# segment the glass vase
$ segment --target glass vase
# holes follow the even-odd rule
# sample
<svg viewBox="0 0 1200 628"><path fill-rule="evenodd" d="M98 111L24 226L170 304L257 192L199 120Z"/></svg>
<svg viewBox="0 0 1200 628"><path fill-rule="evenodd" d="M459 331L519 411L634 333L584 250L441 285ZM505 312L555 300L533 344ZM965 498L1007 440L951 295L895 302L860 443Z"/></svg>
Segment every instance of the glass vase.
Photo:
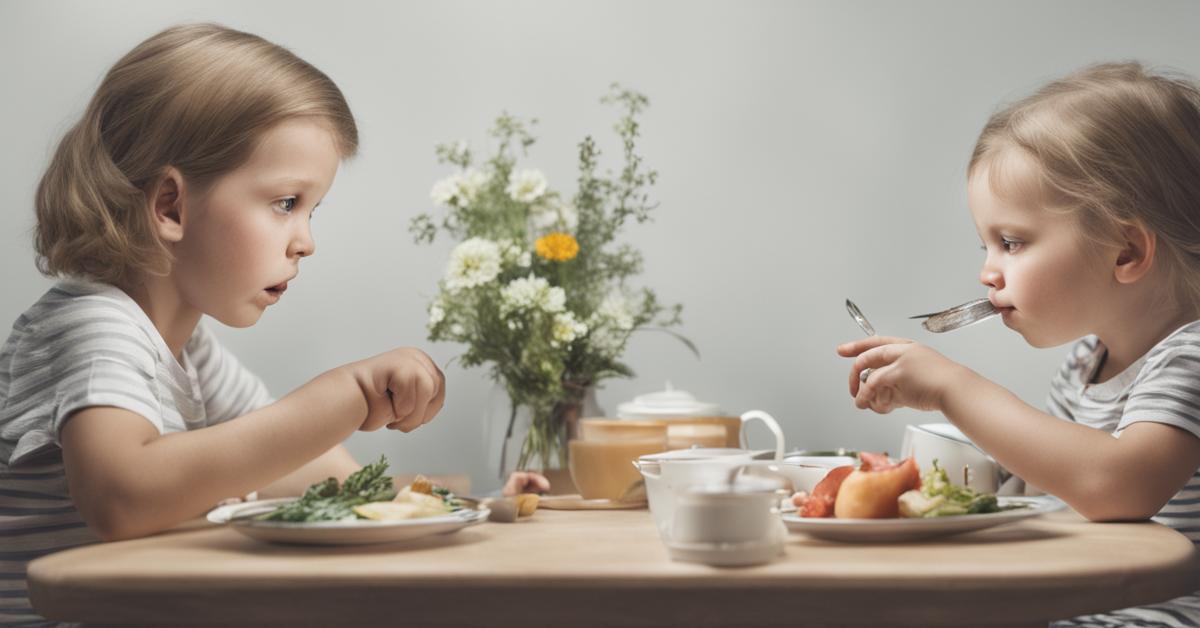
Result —
<svg viewBox="0 0 1200 628"><path fill-rule="evenodd" d="M551 494L577 493L567 470L567 442L576 435L579 418L605 416L598 404L594 387L587 388L579 401L560 401L548 408L534 408L519 404L514 407L504 387L497 383L490 393L485 417L484 436L487 445L489 466L498 470L502 482L516 470L532 470L543 474L551 481ZM537 436L531 434L535 416L540 412L559 427L549 448L537 447ZM548 457L539 454L538 449L549 453Z"/></svg>

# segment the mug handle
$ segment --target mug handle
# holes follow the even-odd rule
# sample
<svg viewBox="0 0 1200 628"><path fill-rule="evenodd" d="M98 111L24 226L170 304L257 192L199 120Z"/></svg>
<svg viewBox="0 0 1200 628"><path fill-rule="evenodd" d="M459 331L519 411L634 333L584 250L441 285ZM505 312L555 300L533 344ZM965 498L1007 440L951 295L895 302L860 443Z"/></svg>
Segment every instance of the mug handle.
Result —
<svg viewBox="0 0 1200 628"><path fill-rule="evenodd" d="M774 460L782 460L784 453L784 435L777 421L770 415L764 411L756 410L751 410L741 415L743 440L745 437L745 424L753 420L759 420L763 422L773 434L775 439L775 453Z"/></svg>

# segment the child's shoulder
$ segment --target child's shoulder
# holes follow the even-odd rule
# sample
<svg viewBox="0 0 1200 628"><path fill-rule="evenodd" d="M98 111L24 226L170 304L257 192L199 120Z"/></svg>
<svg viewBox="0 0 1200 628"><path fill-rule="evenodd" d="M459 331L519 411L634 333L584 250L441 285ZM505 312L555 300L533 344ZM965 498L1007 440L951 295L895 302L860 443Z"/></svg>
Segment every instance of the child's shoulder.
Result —
<svg viewBox="0 0 1200 628"><path fill-rule="evenodd" d="M1200 319L1185 325L1174 331L1154 346L1146 355L1146 367L1152 367L1167 361L1182 361L1190 363L1190 368L1200 364Z"/></svg>
<svg viewBox="0 0 1200 628"><path fill-rule="evenodd" d="M19 342L23 352L37 352L43 355L74 356L101 351L107 352L116 351L128 355L145 356L152 361L156 351L152 336L153 326L134 301L119 289L112 286L76 280L66 280L56 283L15 321L9 341Z"/></svg>

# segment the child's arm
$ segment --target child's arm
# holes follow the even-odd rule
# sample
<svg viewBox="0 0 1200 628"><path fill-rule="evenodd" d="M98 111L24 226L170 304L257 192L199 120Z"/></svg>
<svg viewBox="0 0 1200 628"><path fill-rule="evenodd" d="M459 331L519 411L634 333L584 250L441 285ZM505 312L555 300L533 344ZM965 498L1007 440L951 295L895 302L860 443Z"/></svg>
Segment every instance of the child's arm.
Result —
<svg viewBox="0 0 1200 628"><path fill-rule="evenodd" d="M339 444L280 479L257 491L258 497L264 499L302 495L310 485L334 476L339 482L344 482L347 477L362 468L344 446Z"/></svg>
<svg viewBox="0 0 1200 628"><path fill-rule="evenodd" d="M1200 439L1183 430L1166 424L1141 421L1126 428L1118 439L1100 430L1058 419L1025 403L1009 391L927 347L904 339L872 337L838 347L841 356L857 356L851 371L850 390L858 406L884 413L901 406L941 412L972 440L1008 469L1032 484L1063 499L1077 511L1092 520L1144 519L1154 515L1184 486L1200 464ZM864 384L859 382L859 375L864 368L874 368Z"/></svg>
<svg viewBox="0 0 1200 628"><path fill-rule="evenodd" d="M259 409L235 420L193 431L160 435L150 422L130 411L111 407L88 407L74 414L61 429L64 460L72 500L91 529L104 539L130 538L156 532L202 513L223 497L244 494L270 484L334 447L357 429L369 431L388 425L407 432L431 420L444 403L444 376L429 357L416 349L400 349L326 372L271 405Z"/></svg>

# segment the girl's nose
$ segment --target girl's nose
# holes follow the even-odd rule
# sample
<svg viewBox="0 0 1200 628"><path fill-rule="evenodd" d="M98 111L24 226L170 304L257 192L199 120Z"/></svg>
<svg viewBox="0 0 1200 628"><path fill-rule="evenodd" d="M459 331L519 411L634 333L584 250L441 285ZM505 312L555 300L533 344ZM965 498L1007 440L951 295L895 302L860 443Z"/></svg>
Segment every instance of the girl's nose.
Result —
<svg viewBox="0 0 1200 628"><path fill-rule="evenodd" d="M991 288L998 290L1004 288L1004 282L1002 273L997 269L985 263L980 274L980 280L982 284Z"/></svg>
<svg viewBox="0 0 1200 628"><path fill-rule="evenodd" d="M315 253L315 241L312 235L311 226L307 221L304 221L289 244L288 257L306 257Z"/></svg>

